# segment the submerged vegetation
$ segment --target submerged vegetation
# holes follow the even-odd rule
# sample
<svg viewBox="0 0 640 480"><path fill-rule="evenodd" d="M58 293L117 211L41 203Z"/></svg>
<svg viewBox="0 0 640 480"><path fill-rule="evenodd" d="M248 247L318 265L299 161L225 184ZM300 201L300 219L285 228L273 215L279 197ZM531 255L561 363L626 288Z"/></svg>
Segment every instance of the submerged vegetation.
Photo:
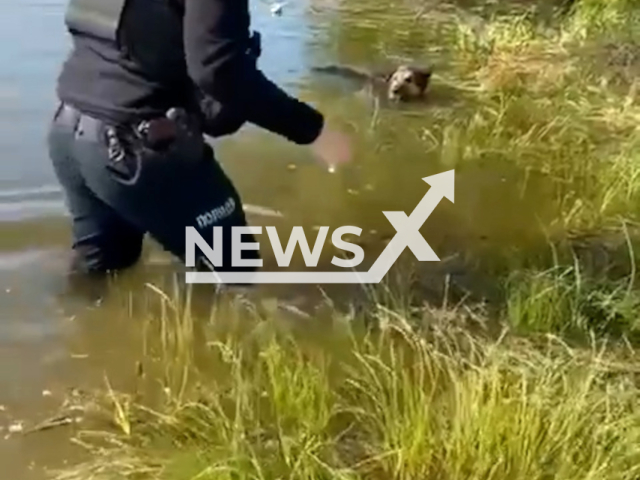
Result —
<svg viewBox="0 0 640 480"><path fill-rule="evenodd" d="M465 255L483 276L479 284L496 286L490 298L452 285L447 274L442 303L405 287L368 294L364 307L344 309L329 303L308 318L269 313L232 302L214 305L211 315L195 315L190 302L159 295L162 308L131 316L144 317L145 349L134 389L95 393L86 406L92 425L75 439L92 453L90 460L56 473L57 480L395 479L404 480L632 480L640 478L640 358L636 351L640 330L640 293L636 280L637 224L640 220L640 1L611 0L467 2L343 0L326 38L341 59L355 64L384 56L434 62L433 106L423 110L365 112L361 100L335 99L335 115L359 130L363 184L407 186L394 202L413 201L414 176L456 167L456 204L440 222L453 222L465 238L488 233L489 242L464 241ZM375 201L364 191L350 197L354 217L364 213L357 207ZM445 238L441 245L455 252L461 244ZM480 209L495 210L493 215L475 216Z"/></svg>

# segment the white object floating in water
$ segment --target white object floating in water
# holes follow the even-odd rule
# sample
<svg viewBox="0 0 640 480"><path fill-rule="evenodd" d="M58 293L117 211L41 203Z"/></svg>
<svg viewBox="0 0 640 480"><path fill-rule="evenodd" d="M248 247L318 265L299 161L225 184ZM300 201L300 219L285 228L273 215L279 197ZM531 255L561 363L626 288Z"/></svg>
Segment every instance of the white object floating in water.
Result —
<svg viewBox="0 0 640 480"><path fill-rule="evenodd" d="M328 169L329 173L333 173L337 170L336 169L334 165L330 165Z"/></svg>
<svg viewBox="0 0 640 480"><path fill-rule="evenodd" d="M272 15L277 16L281 16L283 12L283 8L286 3L287 2L278 2L272 4L270 10Z"/></svg>
<svg viewBox="0 0 640 480"><path fill-rule="evenodd" d="M22 422L16 422L8 427L8 432L11 433L20 433L24 430Z"/></svg>
<svg viewBox="0 0 640 480"><path fill-rule="evenodd" d="M281 212L271 209L267 207L256 205L245 204L242 209L247 213L254 215L258 215L276 217L285 217Z"/></svg>

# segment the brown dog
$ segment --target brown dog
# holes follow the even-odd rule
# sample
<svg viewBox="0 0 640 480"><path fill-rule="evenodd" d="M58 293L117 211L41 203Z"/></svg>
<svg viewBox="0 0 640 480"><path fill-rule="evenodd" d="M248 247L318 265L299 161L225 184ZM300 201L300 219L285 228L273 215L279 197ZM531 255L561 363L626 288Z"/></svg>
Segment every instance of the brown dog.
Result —
<svg viewBox="0 0 640 480"><path fill-rule="evenodd" d="M363 83L364 88L372 88L375 92L382 87L388 100L396 102L406 102L419 99L423 97L429 85L432 73L431 68L419 68L407 65L401 65L391 72L377 73L372 73L351 67L339 66L316 67L312 70L319 72L338 75Z"/></svg>
<svg viewBox="0 0 640 480"><path fill-rule="evenodd" d="M430 69L422 69L401 65L386 79L388 86L387 91L387 95L390 100L401 101L405 101L423 97L427 89L432 73Z"/></svg>

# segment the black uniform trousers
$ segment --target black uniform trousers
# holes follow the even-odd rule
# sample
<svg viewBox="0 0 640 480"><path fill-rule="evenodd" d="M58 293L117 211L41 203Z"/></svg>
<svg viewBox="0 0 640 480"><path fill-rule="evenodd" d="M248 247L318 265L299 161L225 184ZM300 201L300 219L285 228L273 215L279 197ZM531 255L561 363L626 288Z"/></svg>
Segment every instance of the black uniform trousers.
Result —
<svg viewBox="0 0 640 480"><path fill-rule="evenodd" d="M61 104L55 113L48 134L48 150L55 172L63 189L72 220L74 260L71 267L73 272L88 273L100 273L121 270L135 264L140 257L144 237L147 233L169 252L184 262L186 241L185 226L195 227L203 238L213 247L213 226L223 226L223 265L214 270L255 270L254 267L231 267L231 227L247 225L241 198L233 184L216 160L211 146L207 144L202 134L197 132L192 137L179 139L161 150L145 150L144 156L127 152L123 158L117 161L110 155L103 122L83 114L68 105ZM196 247L196 265L203 269L212 269ZM243 258L259 258L258 250L243 251ZM249 234L242 241L254 241Z"/></svg>

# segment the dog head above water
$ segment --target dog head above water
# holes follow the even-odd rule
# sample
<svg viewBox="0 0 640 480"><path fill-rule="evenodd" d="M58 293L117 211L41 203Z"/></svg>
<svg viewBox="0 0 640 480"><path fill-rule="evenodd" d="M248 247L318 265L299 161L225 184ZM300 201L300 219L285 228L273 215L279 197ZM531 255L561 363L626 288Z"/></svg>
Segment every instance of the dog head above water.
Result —
<svg viewBox="0 0 640 480"><path fill-rule="evenodd" d="M432 73L431 69L426 68L417 68L405 65L401 65L393 72L389 76L387 81L388 85L387 95L390 100L395 101L406 101L422 97L426 90L430 80Z"/></svg>

